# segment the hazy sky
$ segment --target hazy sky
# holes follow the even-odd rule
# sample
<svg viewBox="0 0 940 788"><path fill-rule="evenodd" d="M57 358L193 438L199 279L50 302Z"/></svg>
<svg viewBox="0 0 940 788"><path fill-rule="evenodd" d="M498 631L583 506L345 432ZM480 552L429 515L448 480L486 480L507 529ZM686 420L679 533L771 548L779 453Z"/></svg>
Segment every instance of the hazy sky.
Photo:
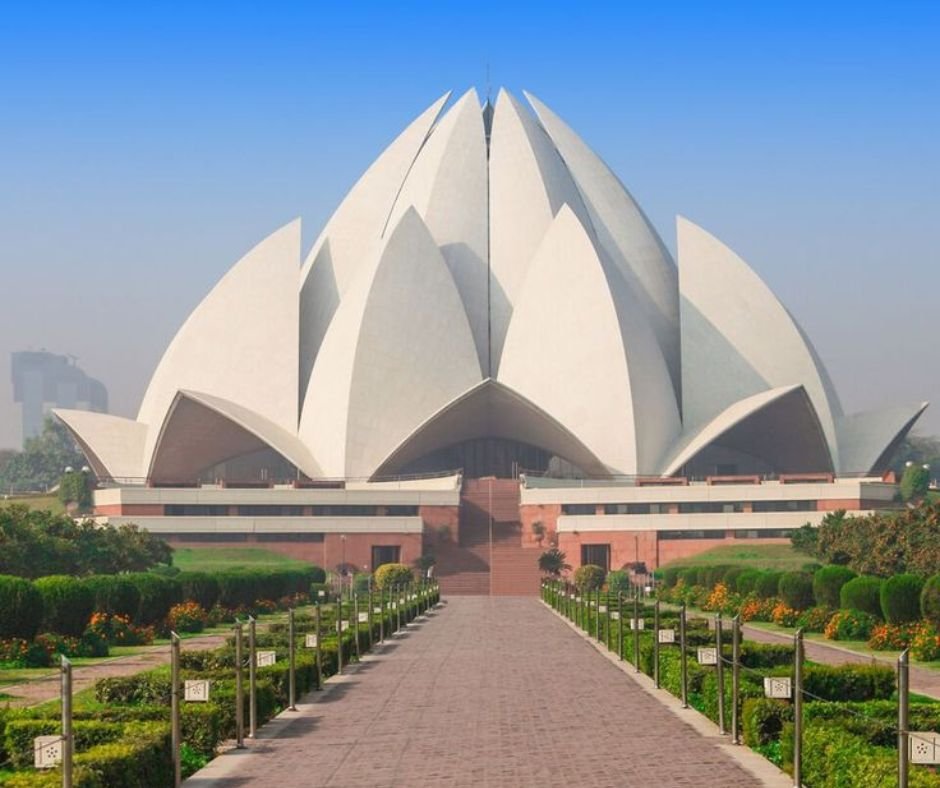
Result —
<svg viewBox="0 0 940 788"><path fill-rule="evenodd" d="M921 432L940 433L938 271L940 261L940 3L497 3L452 3L153 3L150 11L131 3L3 3L0 34L0 446L19 445L19 417L8 380L10 351L41 348L77 355L83 369L107 383L114 412L133 416L153 368L177 327L219 277L250 247L295 216L303 217L306 247L360 173L405 124L447 89L486 91L488 63L492 86L534 92L573 126L629 186L673 250L675 214L686 215L728 243L761 274L813 338L849 411L924 399L936 402L921 422Z"/></svg>

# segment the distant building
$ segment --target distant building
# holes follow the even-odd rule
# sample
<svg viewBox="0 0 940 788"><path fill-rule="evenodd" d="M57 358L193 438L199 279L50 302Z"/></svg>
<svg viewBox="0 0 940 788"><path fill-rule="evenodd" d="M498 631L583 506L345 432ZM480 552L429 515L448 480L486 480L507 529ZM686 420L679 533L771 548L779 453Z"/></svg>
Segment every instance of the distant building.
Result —
<svg viewBox="0 0 940 788"><path fill-rule="evenodd" d="M22 429L23 441L42 432L44 421L54 407L106 413L108 409L108 391L101 382L89 376L77 366L72 358L43 351L13 352L11 368L15 402L22 405Z"/></svg>

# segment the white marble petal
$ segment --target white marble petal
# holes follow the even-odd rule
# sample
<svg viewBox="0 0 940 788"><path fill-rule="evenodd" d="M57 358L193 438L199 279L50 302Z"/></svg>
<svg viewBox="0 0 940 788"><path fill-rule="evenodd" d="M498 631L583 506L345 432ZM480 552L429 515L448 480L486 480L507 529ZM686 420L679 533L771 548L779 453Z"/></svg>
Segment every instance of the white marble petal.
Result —
<svg viewBox="0 0 940 788"><path fill-rule="evenodd" d="M144 446L147 434L147 425L133 420L112 415L78 410L54 409L53 413L68 429L78 443L95 474L100 478L141 479L144 475L143 462Z"/></svg>
<svg viewBox="0 0 940 788"><path fill-rule="evenodd" d="M840 450L840 472L850 474L882 472L903 439L928 406L927 401L914 405L902 406L846 415L838 423Z"/></svg>

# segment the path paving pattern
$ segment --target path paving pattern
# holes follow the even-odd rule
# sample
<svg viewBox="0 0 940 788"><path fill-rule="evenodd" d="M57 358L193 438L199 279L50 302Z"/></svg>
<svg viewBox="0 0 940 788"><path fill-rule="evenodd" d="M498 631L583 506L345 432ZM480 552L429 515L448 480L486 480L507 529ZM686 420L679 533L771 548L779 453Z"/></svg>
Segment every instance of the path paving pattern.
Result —
<svg viewBox="0 0 940 788"><path fill-rule="evenodd" d="M409 631L317 702L302 706L298 716L281 728L277 737L251 742L249 751L224 756L186 785L231 788L250 786L485 786L515 788L530 786L720 786L730 788L760 784L711 741L694 730L644 691L534 598L454 597L428 621L411 626Z"/></svg>

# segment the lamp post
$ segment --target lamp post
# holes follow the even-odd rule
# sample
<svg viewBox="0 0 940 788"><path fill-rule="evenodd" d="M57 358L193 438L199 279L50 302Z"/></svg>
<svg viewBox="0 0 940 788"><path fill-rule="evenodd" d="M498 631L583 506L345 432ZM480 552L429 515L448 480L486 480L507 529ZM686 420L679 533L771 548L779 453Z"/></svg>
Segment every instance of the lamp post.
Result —
<svg viewBox="0 0 940 788"><path fill-rule="evenodd" d="M341 542L341 571L340 575L341 583L340 593L341 597L345 587L346 563L346 534L340 534Z"/></svg>

